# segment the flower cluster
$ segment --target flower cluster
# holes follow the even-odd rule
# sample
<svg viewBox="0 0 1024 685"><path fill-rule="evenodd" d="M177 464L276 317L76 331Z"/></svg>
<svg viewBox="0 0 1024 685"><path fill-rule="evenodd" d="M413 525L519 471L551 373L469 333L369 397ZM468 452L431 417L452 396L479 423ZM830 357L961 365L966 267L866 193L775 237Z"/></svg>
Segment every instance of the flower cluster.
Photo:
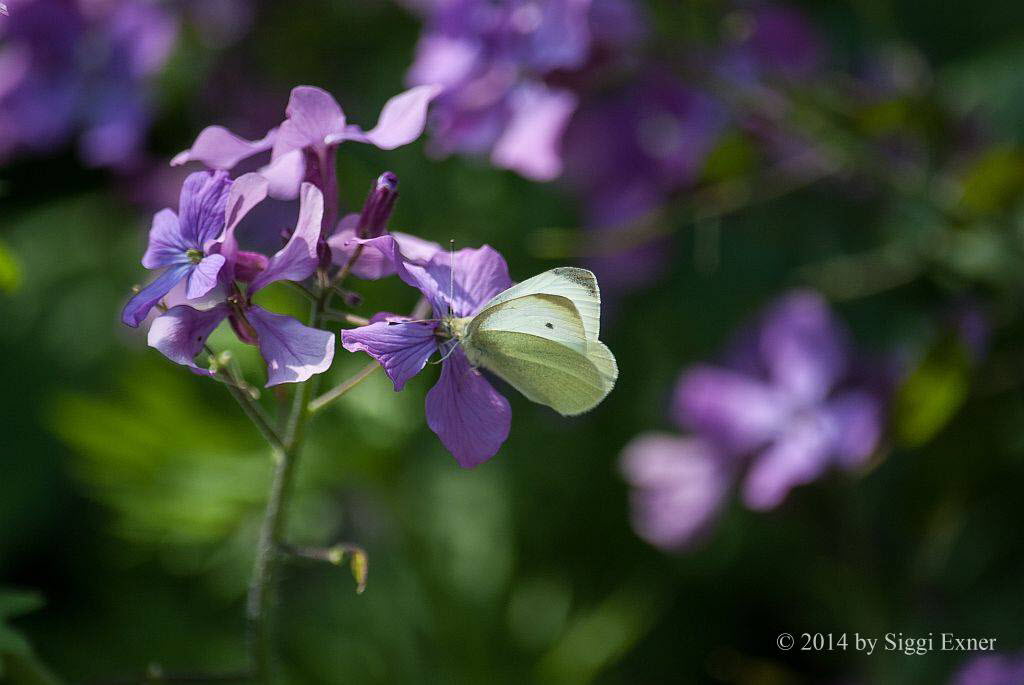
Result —
<svg viewBox="0 0 1024 685"><path fill-rule="evenodd" d="M117 0L102 3L83 0L8 0L8 15L0 23L0 160L22 154L47 153L67 143L77 133L82 159L94 166L124 167L136 160L150 120L147 81L166 62L177 35L177 20L158 4L141 0Z"/></svg>
<svg viewBox="0 0 1024 685"><path fill-rule="evenodd" d="M380 363L398 391L439 351L442 358L440 379L426 397L426 422L463 467L475 466L494 455L508 435L511 418L509 404L469 362L464 353L443 329L449 319L474 315L493 296L512 285L504 258L489 246L447 253L437 244L408 234L388 231L387 223L397 198L397 177L388 171L378 178L361 212L337 217L333 157L339 144L350 139L388 149L413 141L423 130L427 107L439 88L419 85L387 102L376 126L368 132L346 123L343 112L330 94L306 85L293 89L284 122L258 141L246 140L217 125L203 130L191 147L174 158L174 165L198 160L213 169L189 174L182 189L177 214L168 208L155 215L142 265L162 272L128 302L121 317L126 325L139 326L155 307L162 310L149 327L148 343L170 359L201 374L216 374L195 364L210 334L226 319L241 341L257 346L267 365L267 385L305 381L329 368L334 354L335 334L268 311L253 302L254 294L275 281L303 282L316 277L307 290L327 292L327 302L346 275L375 280L394 274L419 291L433 309L433 318L425 321L380 312L365 326L342 331L342 344L349 352L365 351ZM299 198L299 216L283 247L273 256L242 249L236 233L247 214L268 198L285 200ZM257 171L232 179L228 172L245 158L269 151L269 161Z"/></svg>
<svg viewBox="0 0 1024 685"><path fill-rule="evenodd" d="M335 254L328 241L337 228L337 200L334 179L334 153L341 141L358 140L389 149L412 141L421 134L432 88L419 88L395 97L386 104L376 127L367 132L347 124L341 108L329 94L317 88L304 86L293 89L283 123L258 142L245 141L219 126L205 129L190 149L175 157L176 165L198 159L214 169L190 174L183 185L177 214L168 208L155 215L142 265L163 272L129 301L122 314L123 323L137 327L157 305L166 310L152 322L148 342L170 359L202 373L194 360L204 349L208 336L226 318L241 341L258 346L267 366L267 385L303 381L328 369L334 355L335 335L268 311L253 303L253 295L268 285L279 280L301 283L320 271L326 279L334 257L344 264L353 261L340 250ZM299 199L299 216L283 247L271 256L241 249L235 232L245 215L269 196ZM396 180L392 174L383 175L356 222L363 235L381 232L394 203ZM233 180L228 173L241 159L271 149L270 162L258 173L249 173ZM168 307L165 299L177 284L185 284L178 304ZM325 201L324 189L333 193Z"/></svg>
<svg viewBox="0 0 1024 685"><path fill-rule="evenodd" d="M766 510L779 506L793 487L811 482L835 466L849 470L863 466L879 444L883 429L886 390L884 379L862 371L852 355L846 333L820 297L810 292L791 292L772 305L755 327L741 335L722 366L700 365L685 371L677 384L672 417L688 436L654 433L639 436L623 450L622 468L633 489L633 522L639 534L653 544L669 549L684 547L710 528L734 483L739 482L743 500L751 509Z"/></svg>
<svg viewBox="0 0 1024 685"><path fill-rule="evenodd" d="M445 89L434 111L432 123L434 151L441 153L489 154L492 163L536 180L550 180L562 174L561 137L578 103L579 84L586 81L612 57L618 57L643 31L643 21L629 0L507 0L492 3L476 0L430 0L413 4L426 15L426 27L418 45L415 61L407 75L411 84L440 83Z"/></svg>

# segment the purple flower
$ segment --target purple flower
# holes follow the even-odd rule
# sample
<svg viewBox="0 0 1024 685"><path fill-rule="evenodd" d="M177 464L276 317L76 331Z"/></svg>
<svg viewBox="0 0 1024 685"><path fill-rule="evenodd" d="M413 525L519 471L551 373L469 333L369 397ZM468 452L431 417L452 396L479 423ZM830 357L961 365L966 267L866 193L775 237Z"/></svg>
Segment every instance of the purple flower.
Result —
<svg viewBox="0 0 1024 685"><path fill-rule="evenodd" d="M445 87L432 116L433 150L438 153L490 154L491 163L535 180L550 180L562 174L561 139L579 98L571 87L551 85L555 81L580 81L604 47L607 52L620 51L638 32L639 19L631 4L614 0L565 0L481 2L477 0L442 0L427 4L427 27L418 44L416 59L407 76L409 83L437 83Z"/></svg>
<svg viewBox="0 0 1024 685"><path fill-rule="evenodd" d="M1024 681L1024 656L1019 654L1013 655L992 654L971 658L955 673L949 685L1016 685Z"/></svg>
<svg viewBox="0 0 1024 685"><path fill-rule="evenodd" d="M659 547L678 550L693 543L711 527L732 484L740 480L744 502L752 509L765 510L779 505L793 487L813 481L831 467L852 469L862 465L878 446L884 423L885 387L860 373L853 360L846 334L818 294L798 290L783 297L769 307L756 326L742 333L722 366L699 365L684 372L676 388L672 417L678 426L693 433L685 437L644 433L624 448L621 464L626 479L632 486L633 525L640 536Z"/></svg>
<svg viewBox="0 0 1024 685"><path fill-rule="evenodd" d="M158 5L138 0L115 0L103 3L89 3L70 0L10 0L10 15L0 26L0 159L26 153L48 153L70 141L75 134L81 131L80 145L84 161L97 166L124 166L136 161L150 118L146 81L167 61L177 33L177 21Z"/></svg>
<svg viewBox="0 0 1024 685"><path fill-rule="evenodd" d="M347 123L342 109L331 95L322 89L310 86L298 86L292 90L284 122L261 139L254 141L243 139L221 126L209 126L201 132L191 147L172 158L172 166L198 160L212 169L230 170L241 161L266 150L271 150L271 162L259 172L270 181L270 196L281 199L296 198L301 183L319 165L334 163L328 154L345 140L372 144L382 149L390 150L412 142L421 134L425 123L427 106L439 91L439 86L423 85L409 90L392 98L384 105L376 126L368 131Z"/></svg>
<svg viewBox="0 0 1024 685"><path fill-rule="evenodd" d="M232 184L226 172L196 172L186 179L181 190L178 215L169 209L162 210L154 216L147 249L142 259L142 265L148 269L165 269L162 274L132 298L123 309L122 322L136 328L155 306L180 280L187 279L186 298L197 299L209 293L216 285L226 258L211 249L225 228L225 213L228 194Z"/></svg>
<svg viewBox="0 0 1024 685"><path fill-rule="evenodd" d="M318 246L323 209L323 194L312 184L304 183L300 191L300 210L297 224L286 245L273 256L245 273L248 285L244 293L239 288L241 256L233 233L243 215L267 195L267 181L254 173L236 180L227 202L228 224L218 245L218 254L225 257L235 279L229 286L229 295L211 308L202 310L185 305L175 306L154 320L148 336L148 343L173 361L201 372L193 360L203 349L209 335L227 318L242 341L257 345L268 367L267 387L287 382L301 382L328 369L333 359L335 339L334 333L307 327L293 318L272 313L252 303L253 295L268 284L281 280L301 281L311 276L319 264Z"/></svg>
<svg viewBox="0 0 1024 685"><path fill-rule="evenodd" d="M747 9L739 9L728 19L733 29L733 43L727 47L720 59L720 72L740 81L754 80L766 75L777 75L795 79L806 78L819 70L822 65L825 41L807 17L798 9L781 5L763 3Z"/></svg>
<svg viewBox="0 0 1024 685"><path fill-rule="evenodd" d="M667 549L682 549L692 544L707 533L720 511L731 484L731 465L713 445L697 438L658 433L645 433L634 439L624 448L621 459L621 468L626 481L632 486L631 501L633 526L639 535L651 544Z"/></svg>
<svg viewBox="0 0 1024 685"><path fill-rule="evenodd" d="M494 456L509 434L511 416L509 404L469 362L461 348L454 341L445 339L444 332L451 319L473 316L490 298L511 286L506 262L493 248L464 249L452 254L437 252L428 261L419 264L405 260L394 237L388 235L364 241L391 259L400 278L420 291L433 307L434 320L412 321L405 317L378 315L370 325L342 332L342 346L349 351L364 351L380 363L398 391L423 368L435 351L440 351L443 361L439 380L428 393L426 400L426 422L462 467L473 467Z"/></svg>
<svg viewBox="0 0 1024 685"><path fill-rule="evenodd" d="M819 296L810 292L794 292L780 299L768 309L759 325L741 341L726 366L698 366L683 374L675 394L675 411L678 422L728 453L750 459L742 487L745 502L751 508L765 510L779 505L793 487L816 480L831 466L851 469L862 465L876 448L883 428L883 403L876 388L857 380L846 334Z"/></svg>

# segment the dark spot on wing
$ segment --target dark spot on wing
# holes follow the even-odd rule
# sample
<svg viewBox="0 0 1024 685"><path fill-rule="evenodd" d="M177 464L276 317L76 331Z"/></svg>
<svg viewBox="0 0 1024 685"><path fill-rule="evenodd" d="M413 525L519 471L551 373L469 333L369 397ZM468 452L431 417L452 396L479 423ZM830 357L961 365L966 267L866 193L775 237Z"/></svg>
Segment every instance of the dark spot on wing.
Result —
<svg viewBox="0 0 1024 685"><path fill-rule="evenodd" d="M554 325L551 323L549 322L544 325L549 329L554 329Z"/></svg>

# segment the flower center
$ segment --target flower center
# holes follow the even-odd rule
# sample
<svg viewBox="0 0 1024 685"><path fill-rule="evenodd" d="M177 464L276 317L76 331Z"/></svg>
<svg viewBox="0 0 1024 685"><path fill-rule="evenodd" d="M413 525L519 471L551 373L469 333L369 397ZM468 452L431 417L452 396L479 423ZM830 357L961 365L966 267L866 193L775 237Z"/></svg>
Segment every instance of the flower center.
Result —
<svg viewBox="0 0 1024 685"><path fill-rule="evenodd" d="M185 252L186 256L193 264L197 264L203 259L204 255L202 251L197 249L189 249Z"/></svg>

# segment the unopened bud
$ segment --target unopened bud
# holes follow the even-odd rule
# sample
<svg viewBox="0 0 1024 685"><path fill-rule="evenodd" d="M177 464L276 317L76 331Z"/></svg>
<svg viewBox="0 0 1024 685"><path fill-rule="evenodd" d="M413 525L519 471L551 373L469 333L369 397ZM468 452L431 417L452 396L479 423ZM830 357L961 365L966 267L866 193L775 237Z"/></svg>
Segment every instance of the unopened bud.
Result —
<svg viewBox="0 0 1024 685"><path fill-rule="evenodd" d="M360 215L356 233L360 238L371 238L383 235L386 231L388 222L398 197L398 178L393 172L387 171L380 175L376 180L367 198Z"/></svg>

